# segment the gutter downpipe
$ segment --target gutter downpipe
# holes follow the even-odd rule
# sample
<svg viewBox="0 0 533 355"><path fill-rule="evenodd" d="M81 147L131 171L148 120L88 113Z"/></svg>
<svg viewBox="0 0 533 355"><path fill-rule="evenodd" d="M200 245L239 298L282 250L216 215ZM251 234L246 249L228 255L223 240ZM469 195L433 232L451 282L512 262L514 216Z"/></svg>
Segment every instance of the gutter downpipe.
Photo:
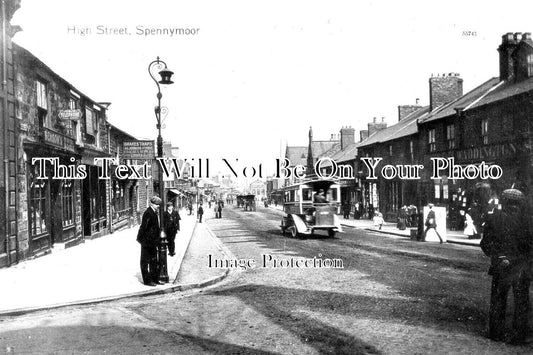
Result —
<svg viewBox="0 0 533 355"><path fill-rule="evenodd" d="M7 57L6 28L6 21L5 0L2 0L2 58L3 62L2 69L3 76L2 80L3 102L3 109L2 116L4 127L3 137L4 141L3 151L4 171L5 207L4 205L5 213L5 247L7 259L7 266L10 265L9 225L8 210L9 212L9 161L7 157L9 147L8 142L9 138L8 133L8 116L7 112L8 108L7 89Z"/></svg>

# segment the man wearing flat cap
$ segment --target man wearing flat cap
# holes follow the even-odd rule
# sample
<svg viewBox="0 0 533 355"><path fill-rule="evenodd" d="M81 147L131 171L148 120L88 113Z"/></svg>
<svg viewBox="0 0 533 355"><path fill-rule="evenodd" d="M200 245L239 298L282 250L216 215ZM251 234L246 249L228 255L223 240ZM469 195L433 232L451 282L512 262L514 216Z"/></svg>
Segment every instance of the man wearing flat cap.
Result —
<svg viewBox="0 0 533 355"><path fill-rule="evenodd" d="M143 215L141 224L137 236L137 240L141 245L141 250L140 265L143 282L146 285L151 286L155 286L158 284L164 284L158 281L158 273L157 248L159 241L161 228L159 218L159 207L162 201L158 196L153 196L150 200L150 206L145 211Z"/></svg>
<svg viewBox="0 0 533 355"><path fill-rule="evenodd" d="M529 287L531 279L530 270L530 261L532 249L532 236L530 222L526 212L525 195L519 190L512 188L503 191L500 199L502 206L501 210L496 210L488 216L485 224L484 235L480 245L484 253L491 258L491 265L488 272L492 277L491 296L489 316L489 337L494 340L501 341L508 341L512 343L525 343L528 329L529 295ZM514 314L511 331L507 333L505 318L508 292L513 287L514 305Z"/></svg>

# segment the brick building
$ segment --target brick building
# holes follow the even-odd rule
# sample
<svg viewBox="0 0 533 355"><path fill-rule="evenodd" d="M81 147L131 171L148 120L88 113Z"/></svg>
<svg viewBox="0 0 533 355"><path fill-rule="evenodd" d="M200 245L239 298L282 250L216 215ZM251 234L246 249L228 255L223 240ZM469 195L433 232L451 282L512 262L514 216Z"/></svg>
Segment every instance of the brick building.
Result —
<svg viewBox="0 0 533 355"><path fill-rule="evenodd" d="M432 202L448 207L451 225L458 209L471 209L474 219L479 214L480 196L475 195L480 183L488 183L492 189L492 195L484 198L497 199L501 191L512 186L519 187L527 193L531 203L532 126L533 108L533 43L530 33L508 33L502 36L502 41L498 49L500 58L500 76L488 80L468 93L439 108L437 107L426 117L419 121L419 148L423 153L423 161L426 166L430 166L432 157L452 157L456 166L464 167L471 166L472 173L483 164L501 166L502 176L497 179L468 178L458 179L443 171L439 178L433 180L427 172L423 177L421 188L421 204Z"/></svg>
<svg viewBox="0 0 533 355"><path fill-rule="evenodd" d="M381 168L386 165L414 165L419 163L418 144L418 132L417 121L428 113L429 107L423 107L416 105L404 105L398 107L398 122L391 126L385 127L372 134L358 145L359 157L378 158L382 159L378 164L376 170L376 179L369 179L369 169L363 162L359 162L359 168L361 183L361 202L365 210L378 210L383 213L385 220L395 220L399 208L404 205L417 205L417 181L398 176L387 175L382 174ZM392 170L385 172L392 174Z"/></svg>

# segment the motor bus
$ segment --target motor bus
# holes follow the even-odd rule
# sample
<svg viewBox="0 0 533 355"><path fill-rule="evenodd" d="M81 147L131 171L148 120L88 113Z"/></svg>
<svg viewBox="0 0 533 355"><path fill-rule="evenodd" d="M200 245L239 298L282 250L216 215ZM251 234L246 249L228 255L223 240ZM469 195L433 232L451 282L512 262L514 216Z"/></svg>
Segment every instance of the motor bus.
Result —
<svg viewBox="0 0 533 355"><path fill-rule="evenodd" d="M285 213L281 222L281 230L284 235L288 233L292 238L314 235L316 231L325 231L330 238L333 238L337 232L342 232L340 221L337 215L340 211L340 187L337 181L321 179L323 180L312 180L303 182L288 186L283 188L284 198L283 208ZM324 198L318 198L320 190L324 191Z"/></svg>

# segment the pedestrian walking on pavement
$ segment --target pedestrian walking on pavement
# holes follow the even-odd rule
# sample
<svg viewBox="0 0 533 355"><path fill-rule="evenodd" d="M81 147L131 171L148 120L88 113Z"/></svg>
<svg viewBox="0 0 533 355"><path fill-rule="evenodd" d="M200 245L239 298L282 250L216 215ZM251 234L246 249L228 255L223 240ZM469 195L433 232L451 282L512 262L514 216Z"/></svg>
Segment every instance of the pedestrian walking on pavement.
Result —
<svg viewBox="0 0 533 355"><path fill-rule="evenodd" d="M484 253L491 258L491 265L489 269L489 273L492 277L488 337L497 341L508 341L512 343L525 343L528 330L529 300L529 288L531 280L531 260L533 248L532 241L533 236L530 219L525 207L525 195L519 190L513 188L504 190L501 197L502 209L494 211L487 216L484 233L480 246ZM508 293L511 287L513 288L514 304L514 315L512 325L512 332L506 334L505 319Z"/></svg>
<svg viewBox="0 0 533 355"><path fill-rule="evenodd" d="M436 228L437 228L436 217L435 212L432 208L435 206L431 203L429 205L428 203L429 211L428 216L427 216L425 224L426 228L424 232L424 239L426 238L427 234L427 232L431 229L433 229L439 239L441 244L443 243L443 240L438 232Z"/></svg>
<svg viewBox="0 0 533 355"><path fill-rule="evenodd" d="M168 244L168 251L170 256L175 256L175 238L177 233L180 229L180 216L178 210L174 208L173 202L167 202L167 209L164 213L165 229L165 233L167 238Z"/></svg>
<svg viewBox="0 0 533 355"><path fill-rule="evenodd" d="M160 232L161 230L159 218L159 207L162 201L158 196L153 196L150 200L150 206L145 211L143 215L141 224L138 231L137 240L141 245L140 265L142 278L145 285L154 286L161 284L158 280L158 272L157 249L160 237Z"/></svg>
<svg viewBox="0 0 533 355"><path fill-rule="evenodd" d="M382 213L377 210L376 210L374 215L373 220L375 226L379 227L379 230L381 230L384 223L384 221Z"/></svg>
<svg viewBox="0 0 533 355"><path fill-rule="evenodd" d="M202 219L204 211L203 210L202 204L200 202L200 204L197 211L198 221L200 223L202 223Z"/></svg>
<svg viewBox="0 0 533 355"><path fill-rule="evenodd" d="M222 218L222 205L220 202L219 204L215 206L216 216L216 218Z"/></svg>
<svg viewBox="0 0 533 355"><path fill-rule="evenodd" d="M474 239L476 234L477 234L477 230L474 224L474 222L472 218L469 213L465 212L464 210L460 210L460 214L464 219L464 229L463 234L467 236L469 240L470 239Z"/></svg>
<svg viewBox="0 0 533 355"><path fill-rule="evenodd" d="M345 202L342 206L343 214L343 218L345 219L349 219L350 211L351 207L350 202Z"/></svg>

